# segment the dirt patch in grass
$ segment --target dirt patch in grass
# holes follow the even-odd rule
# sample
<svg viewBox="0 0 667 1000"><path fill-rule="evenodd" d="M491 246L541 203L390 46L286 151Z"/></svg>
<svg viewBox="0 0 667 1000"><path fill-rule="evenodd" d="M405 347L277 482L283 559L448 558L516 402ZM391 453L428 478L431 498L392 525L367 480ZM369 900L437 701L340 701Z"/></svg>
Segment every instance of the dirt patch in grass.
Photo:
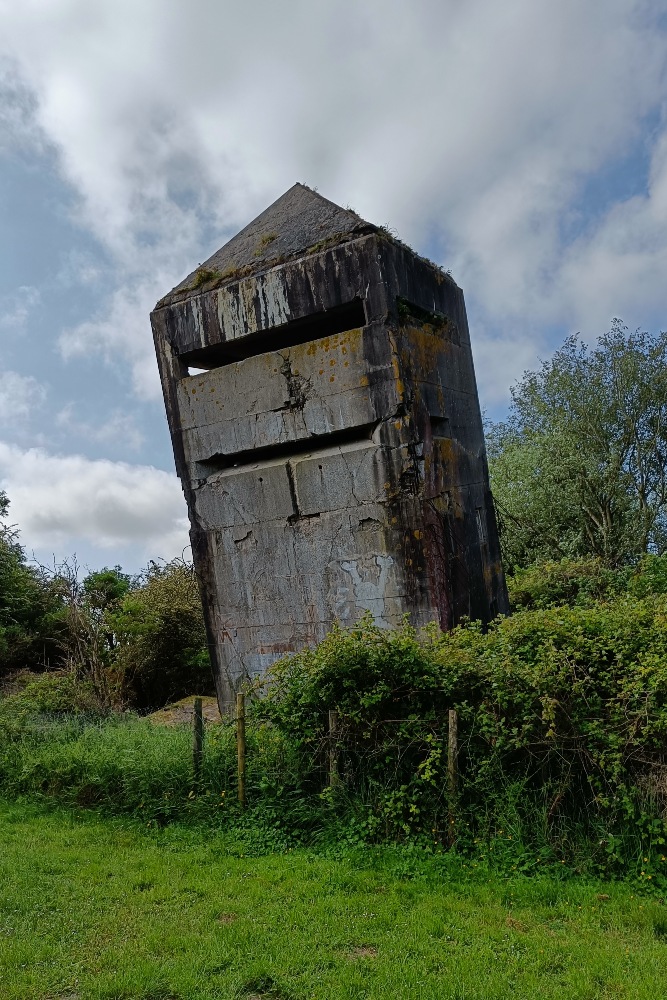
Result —
<svg viewBox="0 0 667 1000"><path fill-rule="evenodd" d="M188 723L192 724L194 712L194 706L195 696L188 696L147 716L153 723L166 726L174 726ZM205 723L219 723L221 718L216 698L209 696L202 696L202 710Z"/></svg>
<svg viewBox="0 0 667 1000"><path fill-rule="evenodd" d="M7 675L0 679L0 698L13 696L22 692L30 682L41 675L24 669Z"/></svg>
<svg viewBox="0 0 667 1000"><path fill-rule="evenodd" d="M378 954L378 950L371 946L356 946L349 953L349 958L353 959L366 958L377 958Z"/></svg>
<svg viewBox="0 0 667 1000"><path fill-rule="evenodd" d="M260 976L259 978L249 981L242 987L241 994L244 1000L291 1000L290 995L283 990L271 976Z"/></svg>

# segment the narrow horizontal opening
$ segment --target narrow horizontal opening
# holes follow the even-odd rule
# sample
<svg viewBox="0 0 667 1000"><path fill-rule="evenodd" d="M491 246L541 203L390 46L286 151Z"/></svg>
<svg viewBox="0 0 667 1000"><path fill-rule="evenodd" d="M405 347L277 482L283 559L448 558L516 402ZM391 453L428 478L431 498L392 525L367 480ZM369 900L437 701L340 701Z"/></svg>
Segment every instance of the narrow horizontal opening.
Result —
<svg viewBox="0 0 667 1000"><path fill-rule="evenodd" d="M364 326L366 322L363 300L357 298L348 303L292 321L283 325L254 333L239 339L183 353L179 357L188 367L201 371L224 366L242 360L269 352L293 347Z"/></svg>
<svg viewBox="0 0 667 1000"><path fill-rule="evenodd" d="M434 416L430 415L431 435L433 439L438 438L451 438L450 422L448 417Z"/></svg>
<svg viewBox="0 0 667 1000"><path fill-rule="evenodd" d="M305 440L296 441L266 446L225 455L218 454L196 464L201 476L207 478L217 473L284 463L291 459L332 454L338 451L367 446L373 439L373 434L378 424L374 423L347 428L321 435L315 435Z"/></svg>

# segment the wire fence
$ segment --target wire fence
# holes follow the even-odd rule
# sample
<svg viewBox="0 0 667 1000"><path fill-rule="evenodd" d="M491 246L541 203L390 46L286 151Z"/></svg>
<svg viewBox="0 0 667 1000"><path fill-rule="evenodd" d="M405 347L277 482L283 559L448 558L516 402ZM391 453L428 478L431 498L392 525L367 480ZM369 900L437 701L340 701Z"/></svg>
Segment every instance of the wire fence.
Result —
<svg viewBox="0 0 667 1000"><path fill-rule="evenodd" d="M447 817L448 839L453 836L457 821L456 804L460 785L458 712L450 708L441 720L404 719L400 718L377 720L372 731L368 730L362 736L354 725L335 710L328 711L326 730L322 736L309 742L306 751L302 746L298 761L265 750L256 737L249 741L246 729L246 701L244 693L237 693L234 714L223 723L234 730L236 745L236 796L242 809L248 804L248 777L250 771L256 785L260 779L273 786L283 785L290 776L307 782L313 790L354 788L358 792L365 776L381 774L385 787L399 788L406 775L424 767L425 761L437 759L438 771L444 779L434 797ZM202 773L205 733L201 699L195 699L193 719L193 775L197 781Z"/></svg>

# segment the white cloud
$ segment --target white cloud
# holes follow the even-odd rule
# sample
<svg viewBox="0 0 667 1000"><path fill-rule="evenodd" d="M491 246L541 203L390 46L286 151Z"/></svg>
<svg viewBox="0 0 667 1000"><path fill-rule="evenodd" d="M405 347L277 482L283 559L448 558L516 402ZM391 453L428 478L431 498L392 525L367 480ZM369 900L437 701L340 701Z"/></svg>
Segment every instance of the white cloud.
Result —
<svg viewBox="0 0 667 1000"><path fill-rule="evenodd" d="M70 402L60 410L56 417L56 425L70 436L77 436L93 442L104 444L116 444L121 443L123 448L130 451L138 451L144 443L144 436L137 426L133 414L116 410L100 425L93 425L77 418L74 404Z"/></svg>
<svg viewBox="0 0 667 1000"><path fill-rule="evenodd" d="M508 387L516 381L525 371L535 369L541 357L545 357L550 353L544 339L538 336L530 337L509 333L501 337L494 336L480 324L477 329L473 342L473 351L479 396L483 407L492 409L505 403L508 395Z"/></svg>
<svg viewBox="0 0 667 1000"><path fill-rule="evenodd" d="M13 60L0 58L0 153L13 153L17 151L43 151L45 144L45 136L36 119L37 103L35 95L21 78Z"/></svg>
<svg viewBox="0 0 667 1000"><path fill-rule="evenodd" d="M0 372L0 421L13 425L22 423L36 411L43 403L46 397L46 389L33 376L23 376L13 371Z"/></svg>
<svg viewBox="0 0 667 1000"><path fill-rule="evenodd" d="M294 181L303 180L376 222L391 223L406 240L423 249L431 237L447 250L443 262L463 286L479 322L518 359L530 357L536 326L600 324L604 301L608 314L623 313L630 324L645 322L645 303L658 300L664 280L665 230L658 227L665 198L659 163L667 138L663 119L646 141L654 147L654 171L647 191L593 220L579 203L585 182L640 140L646 115L660 115L667 66L662 3L645 0L506 0L414 0L321 0L256 0L251 4L198 0L188 4L165 4L163 0L101 0L93 5L66 0L28 0L14 5L2 0L4 47L34 95L36 122L59 150L62 173L80 195L80 219L111 253L118 272L98 315L66 332L60 343L67 356L92 352L130 365L138 394L158 394L147 314L158 297ZM498 381L478 348L482 379ZM634 294L620 294L630 276Z"/></svg>
<svg viewBox="0 0 667 1000"><path fill-rule="evenodd" d="M34 287L25 285L19 287L16 291L0 298L0 329L6 330L12 333L21 333L24 329L31 311L40 301L40 291Z"/></svg>
<svg viewBox="0 0 667 1000"><path fill-rule="evenodd" d="M585 329L600 332L607 328L612 316L621 315L633 326L633 317L641 316L644 324L656 323L667 329L665 289L667 270L667 132L657 142L653 152L647 193L613 205L594 230L586 233L574 242L561 270L561 284L568 289L572 320L581 322Z"/></svg>
<svg viewBox="0 0 667 1000"><path fill-rule="evenodd" d="M20 525L23 544L30 550L34 548L54 552L60 557L71 554L82 541L97 550L131 549L134 553L137 567L150 558L172 558L180 555L188 543L187 520L184 501L177 478L172 474L151 467L104 460L90 460L79 455L52 455L40 449L26 450L0 442L0 488L7 492L11 505L11 519Z"/></svg>
<svg viewBox="0 0 667 1000"><path fill-rule="evenodd" d="M103 274L103 269L98 261L89 254L77 249L73 249L62 255L62 262L56 278L57 284L64 288L83 286L92 286L100 282Z"/></svg>
<svg viewBox="0 0 667 1000"><path fill-rule="evenodd" d="M59 338L59 346L64 359L82 356L94 351L100 354L108 365L119 367L129 365L133 389L140 398L154 399L160 397L160 384L148 317L165 285L154 280L132 286L128 285L117 289L104 300L103 307L96 315L72 328L63 331Z"/></svg>

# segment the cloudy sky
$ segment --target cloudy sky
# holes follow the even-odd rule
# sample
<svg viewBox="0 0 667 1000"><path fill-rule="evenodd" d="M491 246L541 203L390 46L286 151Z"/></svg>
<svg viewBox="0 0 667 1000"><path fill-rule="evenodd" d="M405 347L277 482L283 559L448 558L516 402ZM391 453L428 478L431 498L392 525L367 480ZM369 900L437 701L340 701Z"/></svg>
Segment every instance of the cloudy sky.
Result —
<svg viewBox="0 0 667 1000"><path fill-rule="evenodd" d="M667 0L245 0L0 0L0 487L8 492L25 547L45 563L75 552L91 568L119 563L134 572L152 558L179 555L187 542L187 517L173 465L150 334L149 313L156 300L298 179L372 221L391 226L403 239L450 270L466 294L482 406L493 416L503 415L511 383L574 331L593 341L619 315L631 328L664 329L667 325Z"/></svg>

